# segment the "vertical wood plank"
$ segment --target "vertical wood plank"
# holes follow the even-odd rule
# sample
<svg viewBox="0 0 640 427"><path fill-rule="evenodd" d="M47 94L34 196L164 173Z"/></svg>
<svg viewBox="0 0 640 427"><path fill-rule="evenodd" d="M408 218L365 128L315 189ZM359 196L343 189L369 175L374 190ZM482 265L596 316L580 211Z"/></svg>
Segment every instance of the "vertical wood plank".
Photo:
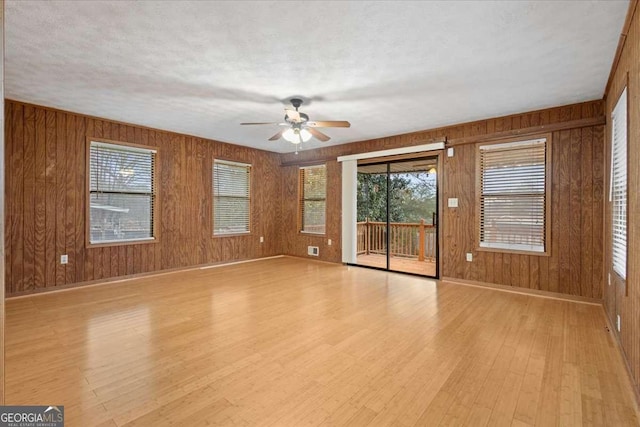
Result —
<svg viewBox="0 0 640 427"><path fill-rule="evenodd" d="M549 281L550 283L549 269L550 257L540 257L538 261L539 269L539 276L538 285L537 289L549 291Z"/></svg>
<svg viewBox="0 0 640 427"><path fill-rule="evenodd" d="M503 275L503 254L499 253L495 253L494 256L494 281L493 283L504 285L505 283Z"/></svg>
<svg viewBox="0 0 640 427"><path fill-rule="evenodd" d="M22 291L27 291L35 289L35 279L35 145L36 141L35 132L35 111L33 107L26 105L24 111L24 153L23 151L24 173L23 177L24 183L23 206L24 223L23 221L23 239L24 243L23 258L23 266L24 276Z"/></svg>
<svg viewBox="0 0 640 427"><path fill-rule="evenodd" d="M56 159L57 142L56 139L56 112L47 109L45 122L46 132L45 138L46 152L45 189L46 187L45 238L46 250L45 282L45 286L55 286L56 282L56 230L57 226L56 177L58 166Z"/></svg>
<svg viewBox="0 0 640 427"><path fill-rule="evenodd" d="M13 104L5 102L4 109L5 113L4 120L4 127L5 137L3 150L5 165L5 196L4 200L5 204L4 217L4 249L5 265L4 270L5 286L4 290L7 295L10 292L12 279L11 266L12 259L11 254L11 245L13 238L11 228L11 223L12 219L10 206L12 201L11 197L13 193L14 182L11 173L6 173L12 165L11 161L13 138L12 125L15 123L13 113Z"/></svg>
<svg viewBox="0 0 640 427"><path fill-rule="evenodd" d="M23 231L24 217L23 213L24 201L23 197L24 191L24 163L23 159L24 143L24 109L22 105L14 105L12 109L12 113L13 122L11 125L12 130L11 149L11 173L6 175L11 175L12 189L10 196L7 201L10 208L10 222L9 226L12 239L10 255L11 255L11 278L10 282L11 288L6 292L19 292L24 290L24 283L23 254L24 248Z"/></svg>
<svg viewBox="0 0 640 427"><path fill-rule="evenodd" d="M485 277L482 280L488 283L495 283L494 266L494 255L496 254L489 252L483 253L485 269L484 275L480 274L480 278Z"/></svg>
<svg viewBox="0 0 640 427"><path fill-rule="evenodd" d="M60 256L66 253L66 204L66 170L67 166L66 161L66 115L61 112L56 112L56 166L56 224L56 280L55 284L58 286L66 283L66 266L60 263Z"/></svg>
<svg viewBox="0 0 640 427"><path fill-rule="evenodd" d="M593 255L593 205L594 201L593 196L593 132L591 128L582 128L581 151L581 192L580 196L581 218L580 245L581 274L580 289L579 295L593 297L594 294L593 289L594 285L593 280L593 266L594 262Z"/></svg>
<svg viewBox="0 0 640 427"><path fill-rule="evenodd" d="M569 239L572 244L570 244L570 284L569 293L573 295L580 295L581 279L581 268L580 247L576 243L580 242L581 236L581 219L580 214L581 198L581 180L582 176L581 167L581 129L571 130L571 143L570 154L571 158L570 173L570 220L569 229L570 235ZM581 110L574 109L581 112Z"/></svg>
<svg viewBox="0 0 640 427"><path fill-rule="evenodd" d="M86 165L86 153L87 119L83 117L77 117L76 122L76 131L74 141L73 139L75 172L74 189L76 195L74 201L75 220L74 225L74 234L75 282L81 282L87 280L85 261L85 237L86 211L86 180L87 176Z"/></svg>
<svg viewBox="0 0 640 427"><path fill-rule="evenodd" d="M34 215L34 288L40 288L45 287L46 283L45 273L46 259L46 244L45 240L46 234L46 195L45 191L46 180L45 176L46 172L46 112L42 109L35 109L35 161L34 170L35 174Z"/></svg>
<svg viewBox="0 0 640 427"><path fill-rule="evenodd" d="M90 205L89 195L86 189L87 180L89 179L90 170L87 170L85 166L85 172L84 181L82 184L82 191L84 194L84 199L82 209L83 220L81 225L83 229L82 239L84 259L84 276L87 281L93 281L95 277L94 274L94 264L95 252L89 249L85 246L89 236L86 235L86 226L90 219L87 215L87 206ZM87 139L95 137L95 120L91 118L86 118L86 137L82 142L82 148L83 156L88 155L87 151ZM86 166L86 160L82 163Z"/></svg>
<svg viewBox="0 0 640 427"><path fill-rule="evenodd" d="M571 200L570 187L571 180L569 167L570 163L571 139L571 130L560 131L559 146L559 160L554 166L557 170L558 177L557 188L558 195L557 226L557 233L555 238L558 242L558 292L570 293L571 270L570 266L571 260L570 247L571 245L569 227L570 227L570 202Z"/></svg>
<svg viewBox="0 0 640 427"><path fill-rule="evenodd" d="M513 286L512 277L511 271L512 271L511 265L512 263L512 255L508 253L502 254L503 263L502 270L503 284L507 286Z"/></svg>
<svg viewBox="0 0 640 427"><path fill-rule="evenodd" d="M525 288L530 288L530 268L529 261L532 256L524 255L520 255L520 267L519 278L520 276L519 286Z"/></svg>
<svg viewBox="0 0 640 427"><path fill-rule="evenodd" d="M522 287L522 282L523 278L522 278L520 273L521 269L521 263L520 258L526 255L511 254L511 278L510 285L517 287Z"/></svg>
<svg viewBox="0 0 640 427"><path fill-rule="evenodd" d="M602 298L605 284L604 255L604 201L606 196L606 192L604 187L605 179L605 159L604 126L599 126L594 128L592 145L593 153L593 180L593 193L592 220L593 269L592 273L594 288L593 294L595 298Z"/></svg>
<svg viewBox="0 0 640 427"><path fill-rule="evenodd" d="M558 292L559 288L559 277L561 252L560 248L561 234L560 226L562 215L560 208L562 198L560 185L561 155L561 147L565 142L561 137L561 132L554 132L552 138L552 159L554 159L551 166L552 170L551 187L551 243L551 256L549 260L549 268L547 290L554 292ZM554 110L559 114L559 108Z"/></svg>
<svg viewBox="0 0 640 427"><path fill-rule="evenodd" d="M540 289L540 261L544 258L546 259L547 257L528 256L529 266L529 274L530 276L528 285L530 289Z"/></svg>
<svg viewBox="0 0 640 427"><path fill-rule="evenodd" d="M68 256L68 263L66 266L66 284L76 283L76 277L75 266L77 262L75 250L76 248L75 240L76 236L75 229L75 225L77 220L76 213L76 199L78 196L75 183L75 176L78 166L75 160L75 145L78 117L71 114L66 114L66 129L65 138L66 154L65 158L66 162L66 167L65 188L66 194L65 198L66 220L65 228L66 238L65 252Z"/></svg>

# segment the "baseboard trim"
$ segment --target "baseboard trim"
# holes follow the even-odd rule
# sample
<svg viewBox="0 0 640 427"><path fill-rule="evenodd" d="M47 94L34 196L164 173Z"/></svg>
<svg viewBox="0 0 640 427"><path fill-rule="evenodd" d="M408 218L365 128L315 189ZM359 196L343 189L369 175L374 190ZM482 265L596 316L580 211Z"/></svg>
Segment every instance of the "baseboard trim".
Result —
<svg viewBox="0 0 640 427"><path fill-rule="evenodd" d="M613 338L614 344L622 358L624 364L628 379L635 396L637 409L640 410L640 384L636 384L631 366L628 360L621 343L619 335L614 326L603 303L602 307L602 311L606 321L608 329L609 329Z"/></svg>
<svg viewBox="0 0 640 427"><path fill-rule="evenodd" d="M603 306L603 300L601 299L578 296L571 295L541 290L515 287L490 283L486 282L474 281L463 279L447 277L443 277L439 280L443 282L452 283L470 286L482 287L504 292L515 293L544 298L560 300L586 304Z"/></svg>
<svg viewBox="0 0 640 427"><path fill-rule="evenodd" d="M50 294L56 292L65 292L99 286L129 281L136 279L154 277L188 271L209 269L265 260L281 258L286 255L276 255L273 256L217 263L203 264L185 267L178 267L170 269L135 274L123 276L119 276L112 278L87 281L47 288L42 288L11 294L6 297L6 300L25 298L35 296Z"/></svg>

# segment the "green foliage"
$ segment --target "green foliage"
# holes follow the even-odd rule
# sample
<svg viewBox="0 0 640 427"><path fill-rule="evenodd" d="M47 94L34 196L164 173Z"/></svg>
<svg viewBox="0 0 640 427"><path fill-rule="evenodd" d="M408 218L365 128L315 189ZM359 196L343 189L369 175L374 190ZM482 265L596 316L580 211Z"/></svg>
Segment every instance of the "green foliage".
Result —
<svg viewBox="0 0 640 427"><path fill-rule="evenodd" d="M302 169L304 189L304 195L305 199L324 199L326 196L326 166L317 166Z"/></svg>
<svg viewBox="0 0 640 427"><path fill-rule="evenodd" d="M413 172L411 173L392 173L389 178L390 189L389 194L389 222L416 223L423 219L427 225L432 223L432 215L436 210L436 184L435 175L430 175L425 172ZM357 199L357 221L365 221L368 217L369 221L383 222L387 220L386 204L387 190L387 174L369 174L359 173L357 177L358 188Z"/></svg>

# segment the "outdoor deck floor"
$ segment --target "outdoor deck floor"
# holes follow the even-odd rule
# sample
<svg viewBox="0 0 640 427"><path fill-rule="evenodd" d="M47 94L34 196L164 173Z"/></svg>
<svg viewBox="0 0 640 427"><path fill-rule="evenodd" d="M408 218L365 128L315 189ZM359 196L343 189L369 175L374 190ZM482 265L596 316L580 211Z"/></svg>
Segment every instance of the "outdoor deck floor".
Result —
<svg viewBox="0 0 640 427"><path fill-rule="evenodd" d="M390 264L391 270L396 271L423 275L433 277L435 277L436 271L436 263L432 260L419 261L416 259L400 257L390 257ZM386 256L379 254L357 255L357 264L360 265L382 268L386 268Z"/></svg>

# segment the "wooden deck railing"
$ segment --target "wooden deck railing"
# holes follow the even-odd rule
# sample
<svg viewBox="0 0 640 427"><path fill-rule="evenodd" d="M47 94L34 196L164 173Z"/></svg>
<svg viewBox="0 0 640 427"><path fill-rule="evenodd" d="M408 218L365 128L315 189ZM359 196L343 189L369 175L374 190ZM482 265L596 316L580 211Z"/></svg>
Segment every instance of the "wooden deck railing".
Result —
<svg viewBox="0 0 640 427"><path fill-rule="evenodd" d="M427 259L435 259L436 253L436 231L435 226L424 224L424 219L419 223L389 223L390 239L390 254L393 256L400 256L412 258L416 258L420 261ZM384 222L374 222L366 221L357 223L357 254L386 254L387 250L387 224Z"/></svg>

